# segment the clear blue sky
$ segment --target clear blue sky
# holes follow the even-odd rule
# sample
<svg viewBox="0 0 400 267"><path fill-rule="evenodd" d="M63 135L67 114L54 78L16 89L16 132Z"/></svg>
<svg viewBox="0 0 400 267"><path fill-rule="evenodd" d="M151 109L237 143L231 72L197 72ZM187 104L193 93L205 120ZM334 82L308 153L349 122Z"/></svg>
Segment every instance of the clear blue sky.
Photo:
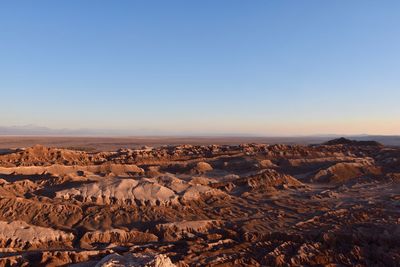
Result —
<svg viewBox="0 0 400 267"><path fill-rule="evenodd" d="M262 135L278 135L336 133L400 134L400 1L339 0L335 1L308 0L300 1L238 1L234 0L218 1L101 1L97 0L33 1L10 1L0 2L0 126L31 124L56 128L91 128L128 130L134 132L147 131L158 133L244 133Z"/></svg>

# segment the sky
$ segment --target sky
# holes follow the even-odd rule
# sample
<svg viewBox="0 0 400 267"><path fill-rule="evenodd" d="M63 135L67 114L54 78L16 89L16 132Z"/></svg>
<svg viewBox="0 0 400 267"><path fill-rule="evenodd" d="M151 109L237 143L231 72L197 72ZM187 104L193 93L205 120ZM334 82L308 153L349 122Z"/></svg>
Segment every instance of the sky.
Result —
<svg viewBox="0 0 400 267"><path fill-rule="evenodd" d="M9 1L0 1L0 126L36 125L59 129L104 129L134 134L246 134L264 136L324 134L400 134L400 1L336 0L270 1L218 0L186 1L133 1L70 0L50 1Z"/></svg>

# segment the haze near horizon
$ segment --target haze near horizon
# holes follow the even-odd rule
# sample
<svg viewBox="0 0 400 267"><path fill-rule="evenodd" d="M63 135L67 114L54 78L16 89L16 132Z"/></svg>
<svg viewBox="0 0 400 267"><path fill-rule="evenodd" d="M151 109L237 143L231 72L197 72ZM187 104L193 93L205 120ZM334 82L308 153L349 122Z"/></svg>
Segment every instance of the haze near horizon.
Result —
<svg viewBox="0 0 400 267"><path fill-rule="evenodd" d="M3 102L0 108L0 126L38 125L56 129L101 129L117 132L145 132L182 134L247 134L267 136L280 135L339 134L400 134L400 105L400 75L400 16L400 3L396 1L250 1L190 1L120 1L116 2L106 1L9 1L0 3L0 88Z"/></svg>

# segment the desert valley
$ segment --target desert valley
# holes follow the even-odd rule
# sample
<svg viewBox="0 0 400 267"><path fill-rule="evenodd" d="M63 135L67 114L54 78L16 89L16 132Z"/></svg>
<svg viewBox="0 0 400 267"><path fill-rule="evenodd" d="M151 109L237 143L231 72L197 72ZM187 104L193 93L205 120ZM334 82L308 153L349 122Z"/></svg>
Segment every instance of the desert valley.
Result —
<svg viewBox="0 0 400 267"><path fill-rule="evenodd" d="M0 267L299 267L400 267L400 1L239 1L178 1L20 0L0 2Z"/></svg>
<svg viewBox="0 0 400 267"><path fill-rule="evenodd" d="M399 266L400 258L400 148L385 146L373 141L356 141L340 138L322 144L310 145L258 144L226 145L169 145L110 151L85 151L37 145L31 147L3 149L0 158L0 266L248 266Z"/></svg>

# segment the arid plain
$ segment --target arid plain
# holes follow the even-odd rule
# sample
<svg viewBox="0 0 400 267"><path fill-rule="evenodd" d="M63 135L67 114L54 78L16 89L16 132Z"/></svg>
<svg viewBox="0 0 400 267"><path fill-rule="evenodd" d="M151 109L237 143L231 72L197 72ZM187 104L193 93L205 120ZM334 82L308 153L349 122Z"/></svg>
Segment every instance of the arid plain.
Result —
<svg viewBox="0 0 400 267"><path fill-rule="evenodd" d="M298 144L291 144L290 140L271 140L230 138L166 139L159 138L135 139L104 139L27 137L21 138L1 137L0 142L0 266L291 266L399 266L400 258L400 148L385 145L372 141L353 141L343 138L317 144L312 140L297 140Z"/></svg>

